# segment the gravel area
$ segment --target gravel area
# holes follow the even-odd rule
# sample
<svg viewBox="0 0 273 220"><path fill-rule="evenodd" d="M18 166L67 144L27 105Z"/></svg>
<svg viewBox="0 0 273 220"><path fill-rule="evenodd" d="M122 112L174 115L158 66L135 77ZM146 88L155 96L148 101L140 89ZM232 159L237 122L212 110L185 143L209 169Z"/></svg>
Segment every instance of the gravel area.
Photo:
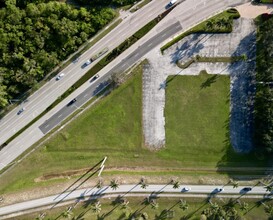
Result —
<svg viewBox="0 0 273 220"><path fill-rule="evenodd" d="M165 145L165 120L164 116L165 94L165 81L167 76L176 74L183 75L198 75L201 70L205 70L211 74L227 74L231 76L231 92L230 96L231 100L230 131L231 142L234 149L238 152L249 152L252 148L253 117L252 113L253 107L253 94L255 90L254 82L255 56L255 26L252 19L242 18L234 21L234 29L232 33L228 34L195 34L188 36L165 51L164 56L159 52L159 48L154 49L146 56L150 64L144 68L143 81L143 124L145 144L153 149L157 149ZM238 56L246 53L248 58L248 62L242 61L233 64L227 63L195 63L191 65L186 69L179 69L175 63L178 59L182 64L197 54L201 56L210 57L223 57Z"/></svg>

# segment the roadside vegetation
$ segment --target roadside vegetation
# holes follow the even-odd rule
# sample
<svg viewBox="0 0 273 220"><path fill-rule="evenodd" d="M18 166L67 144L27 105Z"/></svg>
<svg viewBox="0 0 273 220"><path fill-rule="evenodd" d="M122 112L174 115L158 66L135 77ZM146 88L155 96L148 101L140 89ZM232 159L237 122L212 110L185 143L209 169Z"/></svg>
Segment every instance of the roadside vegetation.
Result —
<svg viewBox="0 0 273 220"><path fill-rule="evenodd" d="M166 44L162 47L161 48L161 52L163 53L166 49L170 47L174 44L181 40L185 37L191 34L196 33L230 33L232 30L233 23L233 19L238 19L240 16L239 12L235 9L233 8L225 11L217 15L216 15L209 19L197 25L185 32L175 38Z"/></svg>
<svg viewBox="0 0 273 220"><path fill-rule="evenodd" d="M272 51L273 45L272 37L273 33L273 19L272 15L265 14L260 16L256 19L257 31L257 61L256 86L255 109L254 113L255 119L255 143L257 151L265 154L263 155L272 154L273 152L273 91L273 73L272 75L273 67Z"/></svg>
<svg viewBox="0 0 273 220"><path fill-rule="evenodd" d="M69 209L69 207L62 207L49 211L45 211L45 219L105 219L118 219L122 220L131 219L140 219L144 220L153 219L163 220L167 219L210 220L223 219L230 220L234 219L257 220L255 219L266 220L273 216L272 210L273 210L272 202L266 201L262 201L248 200L243 198L231 199L210 199L212 200L193 198L158 198L124 197L115 197L110 200L108 199L103 199L83 202L74 209ZM38 213L33 214L20 217L17 219L24 220L37 218L42 214Z"/></svg>
<svg viewBox="0 0 273 220"><path fill-rule="evenodd" d="M8 100L16 98L37 84L41 80L58 64L65 59L90 37L96 34L99 30L113 19L116 13L113 9L106 7L88 9L84 8L77 9L70 5L54 1L43 3L45 1L38 1L35 3L29 3L32 1L21 1L5 0L5 6L0 9L0 14L1 18L0 27L1 40L0 49L0 109L4 107L8 104Z"/></svg>
<svg viewBox="0 0 273 220"><path fill-rule="evenodd" d="M28 124L7 140L4 144L0 145L0 149L4 148L4 147L16 137L29 127L43 116L52 109L59 103L92 77L117 57L123 52L144 36L161 20L175 7L172 7L148 23L143 27L136 32L113 50L103 58L85 74L65 92L49 106L38 116ZM76 55L72 58L72 60L77 58L81 53L84 53L81 51ZM0 94L1 96L1 86L0 88ZM87 50L84 47L83 51ZM56 74L55 70L53 74ZM1 97L0 96L0 101L1 101ZM89 45L86 46L89 47Z"/></svg>
<svg viewBox="0 0 273 220"><path fill-rule="evenodd" d="M208 62L212 63L221 62L225 62L232 63L237 62L243 60L247 60L247 59L246 55L237 56L229 57L203 57L199 55L196 55L196 56L192 58L184 63L180 63L182 62L178 60L176 63L179 68L184 69L188 68L191 64L201 62Z"/></svg>
<svg viewBox="0 0 273 220"><path fill-rule="evenodd" d="M135 70L135 76L119 87L94 106L89 111L84 113L60 132L8 172L0 178L0 193L20 191L34 187L40 187L66 180L61 177L70 177L78 173L80 175L107 155L107 166L104 171L104 176L132 176L145 175L153 177L158 176L162 177L179 176L190 179L194 176L198 179L202 175L216 175L217 168L222 173L226 173L225 169L220 170L221 167L235 167L241 175L248 175L257 171L244 167L263 166L264 164L254 163L250 156L235 154L229 145L229 141L226 135L228 131L229 101L229 76L220 76L214 79L212 75L204 74L197 76L172 77L168 78L166 113L166 148L156 152L151 152L143 146L142 133L142 67L138 66ZM192 169L196 170L195 174L186 172ZM83 169L83 172L69 172ZM185 174L182 169L186 169ZM202 154L199 153L202 148Z"/></svg>

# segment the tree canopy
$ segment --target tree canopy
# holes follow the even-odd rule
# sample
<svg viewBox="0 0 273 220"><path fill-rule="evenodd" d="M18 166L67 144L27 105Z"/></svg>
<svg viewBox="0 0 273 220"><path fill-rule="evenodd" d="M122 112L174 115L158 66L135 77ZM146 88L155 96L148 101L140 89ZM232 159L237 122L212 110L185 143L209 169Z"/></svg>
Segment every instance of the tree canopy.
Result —
<svg viewBox="0 0 273 220"><path fill-rule="evenodd" d="M42 0L18 0L5 0L7 1L0 0L0 6L6 5L0 9L0 105L0 109L8 104L8 99L15 98L39 82L47 74L61 61L65 59L68 55L77 50L78 47L115 17L115 11L108 7L90 8L91 9L81 8L77 9L70 5L54 1Z"/></svg>
<svg viewBox="0 0 273 220"><path fill-rule="evenodd" d="M257 70L256 79L257 83L255 103L255 136L256 146L258 150L267 153L273 153L273 73L273 42L272 38L273 34L273 17L264 13L256 22L258 27L257 38Z"/></svg>

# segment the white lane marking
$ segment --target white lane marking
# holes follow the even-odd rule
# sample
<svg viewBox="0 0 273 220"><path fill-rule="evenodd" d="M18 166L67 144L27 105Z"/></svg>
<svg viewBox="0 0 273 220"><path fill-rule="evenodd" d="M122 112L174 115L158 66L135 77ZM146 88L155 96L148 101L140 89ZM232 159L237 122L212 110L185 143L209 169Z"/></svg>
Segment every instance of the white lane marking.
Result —
<svg viewBox="0 0 273 220"><path fill-rule="evenodd" d="M162 36L162 37L166 36L166 34L165 32Z"/></svg>
<svg viewBox="0 0 273 220"><path fill-rule="evenodd" d="M137 53L133 56L136 57L140 54L138 53Z"/></svg>
<svg viewBox="0 0 273 220"><path fill-rule="evenodd" d="M84 98L88 96L88 94L86 94L85 93Z"/></svg>
<svg viewBox="0 0 273 220"><path fill-rule="evenodd" d="M48 124L45 126L46 129L49 125Z"/></svg>
<svg viewBox="0 0 273 220"><path fill-rule="evenodd" d="M151 43L147 46L149 47L153 44Z"/></svg>
<svg viewBox="0 0 273 220"><path fill-rule="evenodd" d="M63 115L61 114L57 117L59 118Z"/></svg>

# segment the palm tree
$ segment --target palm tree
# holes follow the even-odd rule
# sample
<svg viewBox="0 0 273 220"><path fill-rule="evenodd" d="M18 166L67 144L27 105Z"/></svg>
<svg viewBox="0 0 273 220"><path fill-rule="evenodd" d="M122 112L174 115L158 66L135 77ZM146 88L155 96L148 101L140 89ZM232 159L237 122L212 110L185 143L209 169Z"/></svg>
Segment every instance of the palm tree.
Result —
<svg viewBox="0 0 273 220"><path fill-rule="evenodd" d="M237 188L239 185L237 181L230 179L229 183L234 187L232 188Z"/></svg>
<svg viewBox="0 0 273 220"><path fill-rule="evenodd" d="M41 213L40 215L35 218L35 220L41 220L45 218L46 214L47 213Z"/></svg>
<svg viewBox="0 0 273 220"><path fill-rule="evenodd" d="M273 215L273 206L271 205L266 205L265 207L265 211L271 218Z"/></svg>
<svg viewBox="0 0 273 220"><path fill-rule="evenodd" d="M209 30L212 29L214 24L213 23L211 20L208 20L206 23L207 30L208 28Z"/></svg>
<svg viewBox="0 0 273 220"><path fill-rule="evenodd" d="M122 203L121 204L121 209L128 209L129 208L128 204L129 206L129 201L125 199L124 199Z"/></svg>
<svg viewBox="0 0 273 220"><path fill-rule="evenodd" d="M154 209L158 209L159 205L157 201L155 199L151 199L153 200L150 200L151 208Z"/></svg>
<svg viewBox="0 0 273 220"><path fill-rule="evenodd" d="M172 179L171 181L171 185L172 184L174 189L178 189L180 185L180 182L177 180Z"/></svg>
<svg viewBox="0 0 273 220"><path fill-rule="evenodd" d="M99 201L98 201L94 203L93 203L92 207L92 211L97 214L99 214L101 211L101 205Z"/></svg>
<svg viewBox="0 0 273 220"><path fill-rule="evenodd" d="M143 177L142 177L139 184L141 185L141 188L146 189L148 187L147 180Z"/></svg>
<svg viewBox="0 0 273 220"><path fill-rule="evenodd" d="M113 179L112 181L111 179L110 186L112 189L112 190L116 190L119 186L118 180L117 179Z"/></svg>
<svg viewBox="0 0 273 220"><path fill-rule="evenodd" d="M65 210L62 214L62 218L63 217L67 219L70 219L71 218L73 214L71 210L69 209Z"/></svg>
<svg viewBox="0 0 273 220"><path fill-rule="evenodd" d="M213 211L217 211L219 209L219 205L215 202L216 203L210 202L211 208Z"/></svg>
<svg viewBox="0 0 273 220"><path fill-rule="evenodd" d="M273 189L273 185L269 185L265 186L267 192L271 192Z"/></svg>
<svg viewBox="0 0 273 220"><path fill-rule="evenodd" d="M249 204L245 202L244 201L240 208L241 210L247 212L249 209Z"/></svg>
<svg viewBox="0 0 273 220"><path fill-rule="evenodd" d="M181 199L180 198L179 205L180 209L183 209L181 210L186 211L189 207L189 206L185 200Z"/></svg>

